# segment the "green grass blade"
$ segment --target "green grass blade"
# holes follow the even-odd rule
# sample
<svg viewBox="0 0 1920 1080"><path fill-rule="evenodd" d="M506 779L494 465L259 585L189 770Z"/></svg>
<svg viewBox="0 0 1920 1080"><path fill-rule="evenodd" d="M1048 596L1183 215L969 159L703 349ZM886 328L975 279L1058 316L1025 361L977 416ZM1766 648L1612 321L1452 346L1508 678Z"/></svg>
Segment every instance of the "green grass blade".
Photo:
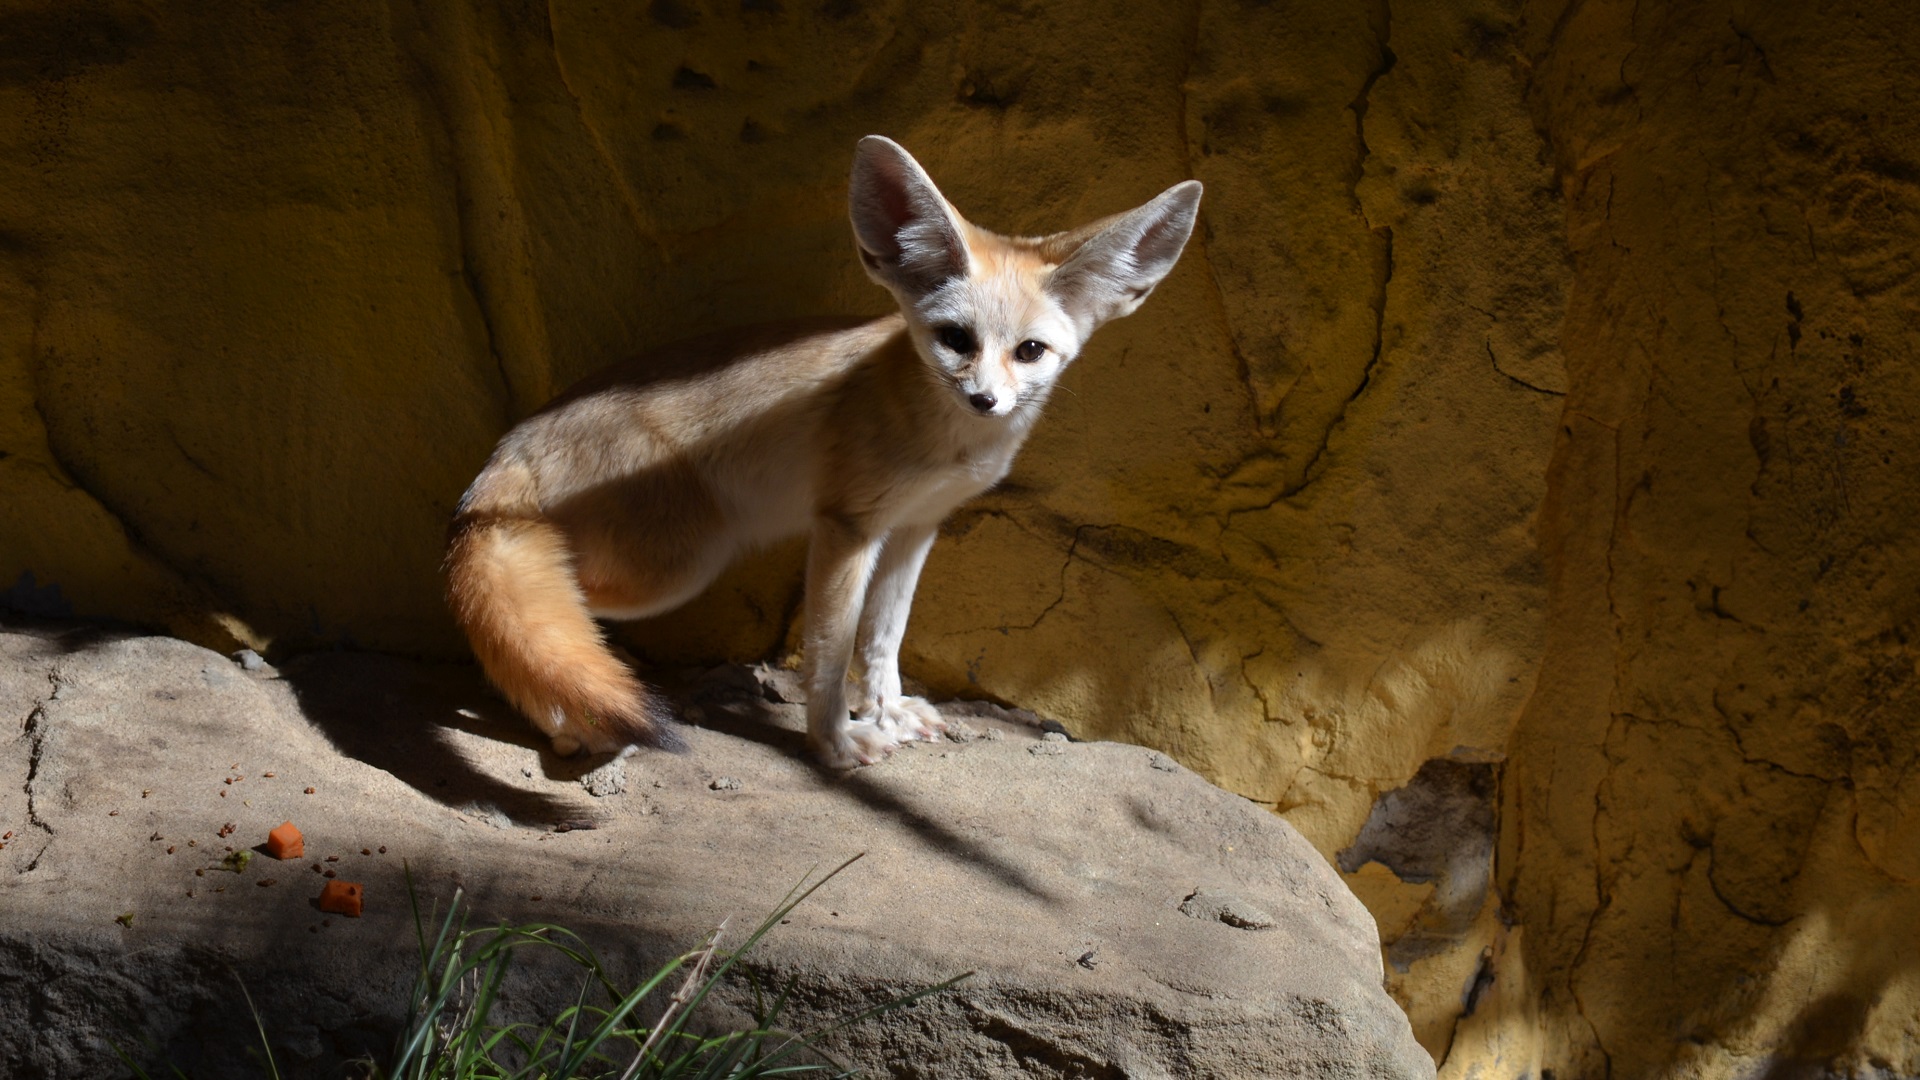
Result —
<svg viewBox="0 0 1920 1080"><path fill-rule="evenodd" d="M234 977L239 984L259 1037L267 1068L269 1080L280 1080L277 1065L274 1059L269 1039L259 1012L251 998L244 981L237 971L233 971Z"/></svg>

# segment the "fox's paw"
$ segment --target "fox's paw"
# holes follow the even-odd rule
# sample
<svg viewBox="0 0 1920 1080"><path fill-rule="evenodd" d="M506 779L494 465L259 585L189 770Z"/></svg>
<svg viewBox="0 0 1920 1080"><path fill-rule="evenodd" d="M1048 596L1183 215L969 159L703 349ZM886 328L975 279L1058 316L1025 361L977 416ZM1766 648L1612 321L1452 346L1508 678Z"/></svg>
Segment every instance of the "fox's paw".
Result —
<svg viewBox="0 0 1920 1080"><path fill-rule="evenodd" d="M873 718L874 723L883 730L896 732L901 742L920 740L927 741L938 741L946 730L946 722L937 709L921 697L894 697L886 700Z"/></svg>
<svg viewBox="0 0 1920 1080"><path fill-rule="evenodd" d="M832 739L815 742L813 748L816 757L829 768L848 769L880 762L905 740L897 730L884 729L877 723L866 720L853 720Z"/></svg>

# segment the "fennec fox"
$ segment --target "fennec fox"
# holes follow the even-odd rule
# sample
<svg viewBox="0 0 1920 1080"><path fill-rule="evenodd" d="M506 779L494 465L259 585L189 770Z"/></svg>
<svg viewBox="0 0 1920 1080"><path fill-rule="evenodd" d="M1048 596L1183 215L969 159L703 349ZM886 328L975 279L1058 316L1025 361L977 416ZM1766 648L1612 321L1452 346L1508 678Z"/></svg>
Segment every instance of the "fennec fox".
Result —
<svg viewBox="0 0 1920 1080"><path fill-rule="evenodd" d="M945 725L924 699L903 696L897 660L915 585L939 524L956 507L1004 478L1058 377L1100 323L1133 312L1176 262L1193 228L1202 185L1182 182L1135 210L1045 238L1004 238L963 220L905 149L872 135L858 143L849 187L853 233L866 272L895 296L901 311L875 320L830 320L741 331L690 342L586 379L508 433L458 505L446 564L451 606L489 677L561 753L614 750L633 742L679 746L665 708L609 649L594 619L634 619L668 611L695 597L740 553L793 535L809 534L804 627L810 745L829 767L872 764L905 741L936 738Z"/></svg>

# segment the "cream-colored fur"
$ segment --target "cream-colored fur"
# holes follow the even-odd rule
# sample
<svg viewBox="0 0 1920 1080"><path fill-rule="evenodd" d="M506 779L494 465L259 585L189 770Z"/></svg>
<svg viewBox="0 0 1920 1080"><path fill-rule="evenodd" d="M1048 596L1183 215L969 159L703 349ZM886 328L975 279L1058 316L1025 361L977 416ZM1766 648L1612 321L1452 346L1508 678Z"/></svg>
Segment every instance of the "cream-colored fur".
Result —
<svg viewBox="0 0 1920 1080"><path fill-rule="evenodd" d="M809 534L805 635L810 743L823 762L836 767L874 763L903 741L937 738L944 724L926 701L903 696L897 658L916 581L941 519L1005 476L1057 378L1099 323L1132 312L1177 260L1194 223L1201 185L1188 180L1134 211L1046 238L1003 238L962 220L905 150L872 135L857 147L849 202L859 254L870 275L894 294L902 311L876 320L831 320L758 328L701 339L590 377L509 432L461 501L447 558L451 605L488 675L562 753L615 750L632 742L678 745L664 710L608 648L594 618L638 618L671 610L694 597L743 551L794 535ZM847 685L857 652L858 686Z"/></svg>

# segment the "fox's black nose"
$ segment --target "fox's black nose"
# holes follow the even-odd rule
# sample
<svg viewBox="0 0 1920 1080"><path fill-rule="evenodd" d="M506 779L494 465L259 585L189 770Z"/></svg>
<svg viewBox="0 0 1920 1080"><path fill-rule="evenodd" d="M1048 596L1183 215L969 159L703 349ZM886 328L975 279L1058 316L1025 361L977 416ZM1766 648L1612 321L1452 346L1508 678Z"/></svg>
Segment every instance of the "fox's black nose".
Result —
<svg viewBox="0 0 1920 1080"><path fill-rule="evenodd" d="M990 413L997 404L997 399L994 395L987 393L974 393L969 398L969 403L979 412L983 414Z"/></svg>

